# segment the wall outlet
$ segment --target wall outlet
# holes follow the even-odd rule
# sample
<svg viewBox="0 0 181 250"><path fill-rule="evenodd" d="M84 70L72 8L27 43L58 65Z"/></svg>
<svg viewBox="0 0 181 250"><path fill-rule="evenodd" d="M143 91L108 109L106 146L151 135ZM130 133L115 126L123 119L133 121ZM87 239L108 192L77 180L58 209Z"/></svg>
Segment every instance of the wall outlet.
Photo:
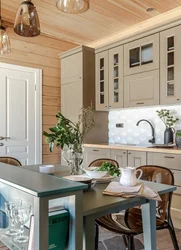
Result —
<svg viewBox="0 0 181 250"><path fill-rule="evenodd" d="M124 123L116 123L116 128L123 128L124 127Z"/></svg>

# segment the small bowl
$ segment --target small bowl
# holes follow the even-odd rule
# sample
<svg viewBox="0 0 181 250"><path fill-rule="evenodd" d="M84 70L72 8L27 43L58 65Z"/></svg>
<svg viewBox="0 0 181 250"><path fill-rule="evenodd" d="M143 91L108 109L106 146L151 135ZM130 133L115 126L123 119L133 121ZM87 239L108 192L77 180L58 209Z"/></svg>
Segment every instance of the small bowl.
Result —
<svg viewBox="0 0 181 250"><path fill-rule="evenodd" d="M47 174L53 174L54 172L54 165L42 165L44 166L39 166L39 172Z"/></svg>
<svg viewBox="0 0 181 250"><path fill-rule="evenodd" d="M84 170L89 177L94 178L101 178L105 176L108 176L108 171L95 171L95 169L99 168L97 167L90 167L88 168L84 168Z"/></svg>

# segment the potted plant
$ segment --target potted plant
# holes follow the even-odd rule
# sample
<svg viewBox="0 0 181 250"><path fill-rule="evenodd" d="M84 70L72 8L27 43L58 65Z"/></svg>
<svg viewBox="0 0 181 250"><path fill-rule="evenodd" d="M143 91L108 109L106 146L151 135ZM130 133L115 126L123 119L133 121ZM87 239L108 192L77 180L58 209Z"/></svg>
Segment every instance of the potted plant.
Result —
<svg viewBox="0 0 181 250"><path fill-rule="evenodd" d="M70 166L71 164L71 170L72 168L71 174L79 174L82 172L83 152L83 140L85 135L91 130L94 125L95 121L94 120L94 114L92 108L88 107L89 108L82 108L80 114L78 118L78 122L75 123L67 118L59 112L58 112L56 116L58 120L57 124L53 127L52 127L48 129L52 132L50 133L45 132L47 131L43 131L43 134L46 138L46 142L49 143L50 152L52 152L54 147L54 145L61 148L64 158L68 163ZM65 152L67 156L66 158L65 156Z"/></svg>
<svg viewBox="0 0 181 250"><path fill-rule="evenodd" d="M164 132L164 144L174 143L173 142L173 135L175 131L173 127L173 125L180 119L176 118L175 118L170 114L170 110L165 109L161 109L156 111L158 115L162 121L165 125L166 128Z"/></svg>

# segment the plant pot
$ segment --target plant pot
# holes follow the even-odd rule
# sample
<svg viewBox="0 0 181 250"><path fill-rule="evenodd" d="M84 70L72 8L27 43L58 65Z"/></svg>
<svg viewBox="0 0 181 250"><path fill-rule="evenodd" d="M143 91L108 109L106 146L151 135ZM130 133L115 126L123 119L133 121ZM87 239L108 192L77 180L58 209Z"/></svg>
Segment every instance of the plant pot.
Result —
<svg viewBox="0 0 181 250"><path fill-rule="evenodd" d="M175 140L177 147L181 148L181 130L177 130L176 133Z"/></svg>
<svg viewBox="0 0 181 250"><path fill-rule="evenodd" d="M173 140L174 135L173 137L174 133L174 129L172 128L166 128L166 130L164 132L164 144L166 144L173 143L174 139Z"/></svg>

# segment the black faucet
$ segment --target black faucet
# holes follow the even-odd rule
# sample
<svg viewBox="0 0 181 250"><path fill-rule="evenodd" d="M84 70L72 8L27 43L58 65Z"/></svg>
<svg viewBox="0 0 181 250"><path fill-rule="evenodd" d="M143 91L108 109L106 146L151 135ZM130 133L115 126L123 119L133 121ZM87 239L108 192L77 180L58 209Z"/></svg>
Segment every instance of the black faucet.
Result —
<svg viewBox="0 0 181 250"><path fill-rule="evenodd" d="M148 123L149 123L150 127L151 125L152 133L152 139L148 140L148 142L154 144L155 142L155 134L153 125L147 120L146 119L142 119L138 121L136 125L138 126L140 122L144 121Z"/></svg>

